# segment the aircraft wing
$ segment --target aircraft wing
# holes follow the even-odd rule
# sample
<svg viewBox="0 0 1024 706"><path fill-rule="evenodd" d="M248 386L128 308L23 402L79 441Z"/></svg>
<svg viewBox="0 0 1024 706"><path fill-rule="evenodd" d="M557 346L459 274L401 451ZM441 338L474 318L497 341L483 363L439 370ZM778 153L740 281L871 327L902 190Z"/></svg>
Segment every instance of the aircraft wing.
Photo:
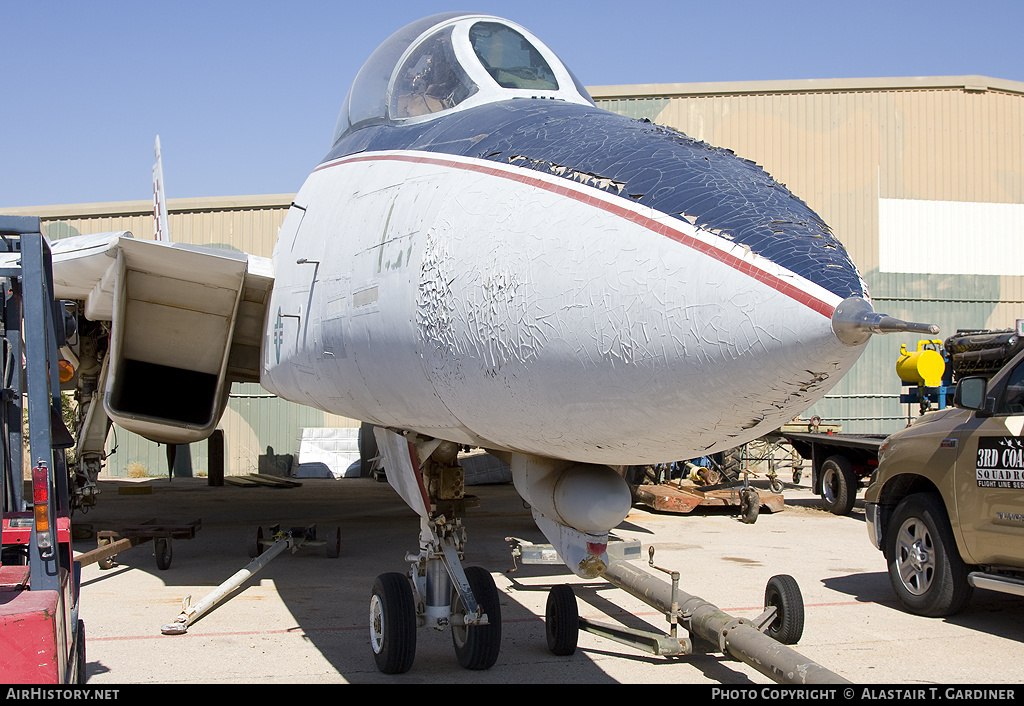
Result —
<svg viewBox="0 0 1024 706"><path fill-rule="evenodd" d="M265 312L274 278L271 260L226 249L135 239L127 232L78 236L54 242L51 246L55 296L82 302L85 319L110 322L107 369L102 386L104 408L112 421L147 438L164 443L188 443L205 438L214 430L224 409L231 381L259 381L261 344Z"/></svg>

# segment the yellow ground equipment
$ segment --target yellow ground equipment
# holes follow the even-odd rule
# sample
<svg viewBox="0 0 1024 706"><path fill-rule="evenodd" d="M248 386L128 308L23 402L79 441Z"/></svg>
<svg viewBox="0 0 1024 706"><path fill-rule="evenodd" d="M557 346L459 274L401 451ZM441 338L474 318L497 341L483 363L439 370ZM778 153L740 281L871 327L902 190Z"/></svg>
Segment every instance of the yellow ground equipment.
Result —
<svg viewBox="0 0 1024 706"><path fill-rule="evenodd" d="M942 344L942 340L919 340L916 352L908 353L905 344L901 345L901 353L896 365L896 372L903 382L935 388L942 385L945 368L945 359L940 351Z"/></svg>
<svg viewBox="0 0 1024 706"><path fill-rule="evenodd" d="M901 346L901 352L896 364L896 371L905 390L900 396L900 402L910 405L915 403L919 405L921 415L934 408L943 409L950 403L953 390L952 381L947 369L947 355L942 340L918 340L917 350L911 353L907 351L905 344ZM911 420L908 408L908 425Z"/></svg>

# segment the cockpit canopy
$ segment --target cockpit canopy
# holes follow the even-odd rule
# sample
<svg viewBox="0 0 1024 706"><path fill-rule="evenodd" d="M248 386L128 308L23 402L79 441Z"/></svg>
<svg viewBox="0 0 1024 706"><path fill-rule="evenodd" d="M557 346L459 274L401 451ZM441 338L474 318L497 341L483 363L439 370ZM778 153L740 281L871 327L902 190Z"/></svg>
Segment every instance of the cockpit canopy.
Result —
<svg viewBox="0 0 1024 706"><path fill-rule="evenodd" d="M448 13L428 17L408 25L391 36L372 54L357 75L343 106L334 135L334 143L350 131L370 124L420 122L445 113L510 98L547 98L592 105L591 97L575 77L547 47L522 27L497 17L462 13Z"/></svg>

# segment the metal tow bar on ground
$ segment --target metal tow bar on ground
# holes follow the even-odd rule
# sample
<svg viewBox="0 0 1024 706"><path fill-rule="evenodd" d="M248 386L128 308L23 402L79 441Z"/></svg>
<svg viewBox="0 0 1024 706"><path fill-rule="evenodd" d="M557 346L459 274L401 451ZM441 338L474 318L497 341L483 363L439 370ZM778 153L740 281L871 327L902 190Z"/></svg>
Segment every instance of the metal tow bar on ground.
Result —
<svg viewBox="0 0 1024 706"><path fill-rule="evenodd" d="M775 575L767 582L763 614L751 620L732 617L701 598L679 590L679 573L654 565L654 547L649 548L649 567L671 576L671 584L631 563L640 556L640 543L636 541L613 541L608 544L609 565L602 578L664 614L671 627L668 635L597 622L580 616L571 584L560 584L552 587L547 600L545 627L548 646L555 655L568 656L575 652L580 630L622 643L658 656L675 657L693 654L693 638L698 638L721 652L747 664L778 683L791 684L849 683L842 677L801 655L787 645L795 644L802 634L804 621L803 599L795 579L787 575ZM509 536L513 546L513 556L526 564L562 564L552 545L539 545ZM691 637L677 636L677 627L683 627Z"/></svg>
<svg viewBox="0 0 1024 706"><path fill-rule="evenodd" d="M766 609L763 615L753 620L739 619L723 612L719 608L699 597L685 593L624 561L613 561L603 576L609 582L668 615L675 615L690 633L719 648L721 652L747 664L778 683L797 684L848 683L842 677L803 656L782 642L795 642L798 635L774 637L762 632L762 628L770 629L786 621L785 610L799 611L802 619L802 601L791 577L773 577L766 592ZM778 592L773 592L773 581L785 578L786 582L777 582ZM778 601L772 597L784 595L789 590L791 596ZM794 599L801 605L785 604Z"/></svg>
<svg viewBox="0 0 1024 706"><path fill-rule="evenodd" d="M327 557L337 557L340 552L340 531L336 529L328 533L329 540L317 540L315 525L305 528L294 528L289 531L280 531L278 527L271 528L269 540L263 540L263 529L258 527L256 537L250 550L250 555L255 557L250 563L208 594L196 604L191 604L191 595L184 599L181 613L174 621L161 627L161 633L167 635L176 635L185 634L189 626L224 599L235 589L266 566L272 560L288 548L294 553L302 546L327 546Z"/></svg>

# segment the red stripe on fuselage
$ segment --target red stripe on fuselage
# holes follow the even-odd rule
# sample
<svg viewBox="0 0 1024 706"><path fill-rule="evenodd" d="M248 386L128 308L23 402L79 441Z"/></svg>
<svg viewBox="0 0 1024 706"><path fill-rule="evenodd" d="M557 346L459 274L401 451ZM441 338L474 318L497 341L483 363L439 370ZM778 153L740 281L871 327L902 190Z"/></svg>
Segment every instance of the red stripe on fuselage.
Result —
<svg viewBox="0 0 1024 706"><path fill-rule="evenodd" d="M524 169L509 171L478 162L464 162L425 154L413 155L386 153L369 153L341 158L318 166L314 172L333 167L360 162L395 161L448 167L516 181L596 207L642 226L716 260L765 284L827 318L831 319L835 307L772 274L720 249L677 230L668 225L624 207L590 195L585 192L537 178Z"/></svg>

